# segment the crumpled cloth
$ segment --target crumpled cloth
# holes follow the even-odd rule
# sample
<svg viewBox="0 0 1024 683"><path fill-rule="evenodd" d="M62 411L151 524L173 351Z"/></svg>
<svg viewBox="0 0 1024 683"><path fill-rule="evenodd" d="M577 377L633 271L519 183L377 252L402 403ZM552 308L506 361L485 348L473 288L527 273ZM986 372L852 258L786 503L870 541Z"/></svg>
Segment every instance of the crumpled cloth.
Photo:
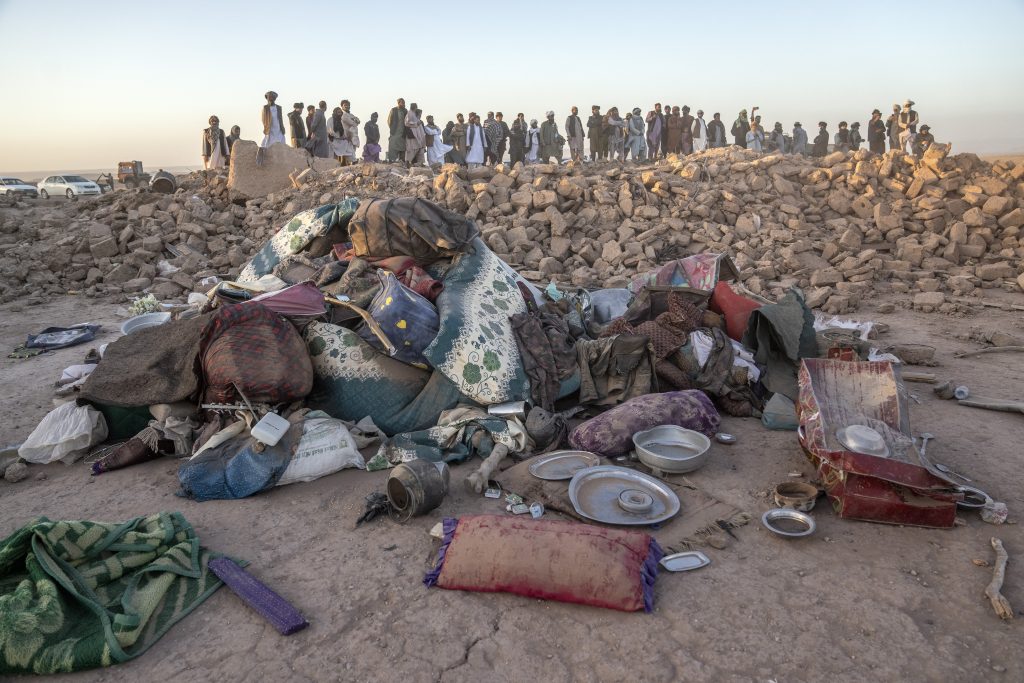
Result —
<svg viewBox="0 0 1024 683"><path fill-rule="evenodd" d="M461 405L441 413L436 426L421 431L398 434L384 442L365 467L369 471L384 469L419 458L435 462L463 462L476 453L486 458L497 443L501 443L508 447L510 453L520 453L532 450L533 444L524 425L515 417L506 418L490 415L484 410L473 406Z"/></svg>
<svg viewBox="0 0 1024 683"><path fill-rule="evenodd" d="M516 338L524 369L530 381L531 393L534 404L549 411L553 408L560 392L561 383L574 375L578 366L576 349L571 339L568 325L564 319L551 313L526 312L514 315L509 319Z"/></svg>
<svg viewBox="0 0 1024 683"><path fill-rule="evenodd" d="M579 340L576 344L577 358L581 376L580 380L579 403L600 406L611 406L652 391L655 387L655 374L653 364L653 353L647 338L642 336L619 335L595 340Z"/></svg>
<svg viewBox="0 0 1024 683"><path fill-rule="evenodd" d="M780 393L793 400L798 400L797 376L800 358L813 358L818 356L816 336L814 329L814 318L798 290L792 289L777 303L765 305L751 313L742 341L743 345L752 351L757 365L763 369L762 382L771 393Z"/></svg>

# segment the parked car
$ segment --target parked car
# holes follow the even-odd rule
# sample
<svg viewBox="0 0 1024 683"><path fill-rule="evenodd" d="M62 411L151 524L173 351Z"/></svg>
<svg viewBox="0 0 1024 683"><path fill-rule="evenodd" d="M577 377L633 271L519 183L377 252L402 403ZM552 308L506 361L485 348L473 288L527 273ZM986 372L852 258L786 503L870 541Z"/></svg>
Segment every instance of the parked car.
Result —
<svg viewBox="0 0 1024 683"><path fill-rule="evenodd" d="M81 176L73 175L49 176L39 184L39 194L44 199L62 194L70 200L82 195L101 195L100 187L95 183Z"/></svg>
<svg viewBox="0 0 1024 683"><path fill-rule="evenodd" d="M38 191L36 187L19 179L11 177L0 177L0 195L21 195L36 198L38 197Z"/></svg>

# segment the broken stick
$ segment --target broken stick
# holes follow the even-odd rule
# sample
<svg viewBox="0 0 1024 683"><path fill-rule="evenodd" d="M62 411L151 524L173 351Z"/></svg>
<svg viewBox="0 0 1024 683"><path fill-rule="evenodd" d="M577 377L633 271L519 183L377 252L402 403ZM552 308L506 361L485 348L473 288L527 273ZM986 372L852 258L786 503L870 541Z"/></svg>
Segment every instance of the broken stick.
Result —
<svg viewBox="0 0 1024 683"><path fill-rule="evenodd" d="M974 351L965 351L953 353L955 358L964 358L976 356L984 354L1000 352L1015 352L1024 351L1024 346L993 346Z"/></svg>
<svg viewBox="0 0 1024 683"><path fill-rule="evenodd" d="M1013 618L1013 611L1007 599L1000 593L1005 577L1005 571L1008 560L1008 554L1000 539L992 537L991 544L997 556L994 563L993 576L991 581L984 591L985 595L989 598L997 615L1004 620Z"/></svg>

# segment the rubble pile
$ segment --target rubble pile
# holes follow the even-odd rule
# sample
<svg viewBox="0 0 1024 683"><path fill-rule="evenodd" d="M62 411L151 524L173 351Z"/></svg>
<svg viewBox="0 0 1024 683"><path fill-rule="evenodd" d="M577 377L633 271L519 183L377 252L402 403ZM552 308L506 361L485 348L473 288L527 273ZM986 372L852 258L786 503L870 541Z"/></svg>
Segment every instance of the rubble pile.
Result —
<svg viewBox="0 0 1024 683"><path fill-rule="evenodd" d="M907 302L922 310L955 310L952 300L985 288L1023 289L1024 164L983 162L973 154L948 155L949 146L935 145L919 160L894 151L878 156L863 150L817 158L757 154L734 146L637 166L576 163L469 169L447 164L437 172L375 164L339 168L324 164L289 173L291 187L250 199L257 166L233 169L231 174L194 174L179 179L179 190L171 197L129 190L64 205L17 202L15 210L0 212L0 301L26 294L77 291L100 297L151 291L160 299L172 299L192 291L205 276L231 277L274 232L296 212L349 197L419 196L475 218L489 247L529 279L584 286L621 287L633 276L673 259L708 250L731 255L748 290L774 298L794 284L804 289L810 306L836 314L853 310L871 291L907 294Z"/></svg>

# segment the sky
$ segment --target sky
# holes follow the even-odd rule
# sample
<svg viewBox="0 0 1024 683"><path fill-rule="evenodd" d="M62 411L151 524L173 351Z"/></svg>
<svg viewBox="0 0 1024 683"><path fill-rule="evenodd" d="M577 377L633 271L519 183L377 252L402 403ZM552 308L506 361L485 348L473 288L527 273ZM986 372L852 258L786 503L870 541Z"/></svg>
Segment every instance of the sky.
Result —
<svg viewBox="0 0 1024 683"><path fill-rule="evenodd" d="M801 2L580 1L514 2L356 2L172 1L0 0L0 172L114 167L119 160L141 159L148 168L176 166L200 167L200 133L213 113L224 128L239 124L243 138L260 140L263 93L274 89L285 112L296 102L352 100L352 112L365 122L374 110L383 118L400 95L444 123L459 112L495 110L540 119L552 108L560 127L572 104L585 116L593 104L648 111L656 101L721 113L728 126L740 109L758 106L769 131L776 120L789 132L797 119L813 131L817 121L866 121L874 107L888 115L893 104L910 98L938 141L954 143L954 152L1024 153L1024 0Z"/></svg>

